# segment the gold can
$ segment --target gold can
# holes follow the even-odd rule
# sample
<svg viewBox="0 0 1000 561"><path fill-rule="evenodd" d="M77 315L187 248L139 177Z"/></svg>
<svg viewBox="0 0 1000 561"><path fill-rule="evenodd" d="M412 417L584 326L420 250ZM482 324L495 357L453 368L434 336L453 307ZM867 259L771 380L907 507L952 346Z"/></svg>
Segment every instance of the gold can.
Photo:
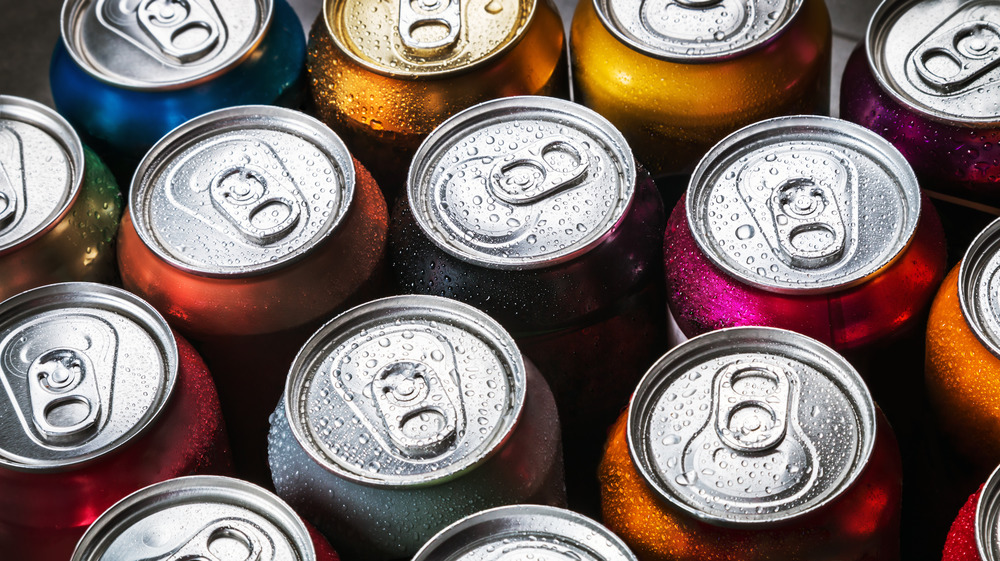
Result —
<svg viewBox="0 0 1000 561"><path fill-rule="evenodd" d="M378 0L327 0L312 29L307 57L313 106L317 115L340 135L360 161L373 172L390 200L402 192L409 163L420 142L441 122L461 110L490 99L526 94L568 97L568 77L563 26L557 12L548 0L415 0L397 3Z"/></svg>

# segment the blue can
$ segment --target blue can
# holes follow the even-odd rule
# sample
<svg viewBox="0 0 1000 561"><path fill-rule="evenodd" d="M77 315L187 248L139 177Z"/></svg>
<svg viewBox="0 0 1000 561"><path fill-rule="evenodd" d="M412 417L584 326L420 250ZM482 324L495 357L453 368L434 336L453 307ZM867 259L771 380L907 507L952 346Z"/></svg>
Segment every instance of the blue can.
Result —
<svg viewBox="0 0 1000 561"><path fill-rule="evenodd" d="M92 147L112 162L117 173L128 176L144 153L168 131L196 116L224 107L248 104L300 105L304 90L305 37L299 19L285 0L65 0L61 17L61 38L54 51L50 68L50 81L55 105Z"/></svg>

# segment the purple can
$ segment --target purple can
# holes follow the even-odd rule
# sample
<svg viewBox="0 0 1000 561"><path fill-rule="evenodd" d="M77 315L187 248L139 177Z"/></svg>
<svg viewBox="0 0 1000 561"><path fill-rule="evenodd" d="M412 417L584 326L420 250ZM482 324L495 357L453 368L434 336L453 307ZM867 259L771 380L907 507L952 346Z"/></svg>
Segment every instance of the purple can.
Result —
<svg viewBox="0 0 1000 561"><path fill-rule="evenodd" d="M888 140L904 155L920 178L923 188L986 203L1000 203L1000 3L975 0L885 0L871 18L866 38L850 56L842 81L840 115L844 118L874 131Z"/></svg>

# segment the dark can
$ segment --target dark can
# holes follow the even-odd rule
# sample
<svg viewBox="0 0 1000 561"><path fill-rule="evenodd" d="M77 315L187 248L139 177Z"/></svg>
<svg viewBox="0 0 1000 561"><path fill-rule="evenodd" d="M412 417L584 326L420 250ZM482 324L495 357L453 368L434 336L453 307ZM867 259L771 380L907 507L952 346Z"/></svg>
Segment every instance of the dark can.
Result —
<svg viewBox="0 0 1000 561"><path fill-rule="evenodd" d="M850 56L842 81L840 117L860 124L884 137L898 149L913 167L926 189L992 204L1000 203L1000 52L1000 4L971 0L885 0L872 17L865 40Z"/></svg>
<svg viewBox="0 0 1000 561"><path fill-rule="evenodd" d="M729 134L756 121L777 116L828 112L831 51L830 17L822 0L579 0L571 29L572 70L575 100L599 112L620 129L633 148L637 158L655 177L689 172L706 150Z"/></svg>
<svg viewBox="0 0 1000 561"><path fill-rule="evenodd" d="M271 417L269 460L276 492L322 531L341 553L360 559L401 559L411 556L441 528L473 512L506 504L533 503L564 506L565 496L558 416L550 390L531 363L523 359L512 338L494 320L466 304L433 296L413 295L378 299L350 310L325 325L304 346L291 367L284 397Z"/></svg>
<svg viewBox="0 0 1000 561"><path fill-rule="evenodd" d="M148 304L124 290L91 283L63 283L26 291L0 304L0 375L3 391L0 397L0 535L5 555L24 560L66 560L76 540L100 513L131 492L164 479L195 473L227 473L232 469L218 400L210 374L194 349L171 331L161 316Z"/></svg>
<svg viewBox="0 0 1000 561"><path fill-rule="evenodd" d="M100 159L80 142L78 135L63 118L49 108L27 99L0 95L0 272L0 301L27 290L51 283L73 281L112 282L116 277L114 243L122 210L122 201L116 182Z"/></svg>
<svg viewBox="0 0 1000 561"><path fill-rule="evenodd" d="M660 560L740 559L749 561L829 558L843 560L898 560L901 499L901 464L895 437L854 367L830 348L795 332L763 327L740 327L717 331L691 339L667 353L643 376L627 411L612 428L601 467L603 521L645 561Z"/></svg>
<svg viewBox="0 0 1000 561"><path fill-rule="evenodd" d="M936 211L921 193L912 169L895 148L873 133L849 122L829 118L798 116L772 119L741 129L713 148L699 163L686 194L674 209L666 230L664 248L667 295L670 308L683 333L689 337L715 329L740 325L762 325L795 330L840 350L867 350L917 328L946 270L944 236Z"/></svg>
<svg viewBox="0 0 1000 561"><path fill-rule="evenodd" d="M168 131L196 116L223 107L248 104L298 104L304 84L305 39L299 19L285 0L145 0L130 2L115 0L65 0L61 18L61 38L54 50L50 70L50 81L56 108L83 134L85 141L106 157L116 161L120 178L127 178L143 154Z"/></svg>

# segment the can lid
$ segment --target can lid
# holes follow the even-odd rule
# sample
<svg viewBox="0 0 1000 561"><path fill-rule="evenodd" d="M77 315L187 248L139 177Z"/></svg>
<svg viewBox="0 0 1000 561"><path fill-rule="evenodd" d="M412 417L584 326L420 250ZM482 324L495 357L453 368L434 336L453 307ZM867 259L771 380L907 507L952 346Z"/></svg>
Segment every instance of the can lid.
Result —
<svg viewBox="0 0 1000 561"><path fill-rule="evenodd" d="M620 132L604 118L581 105L549 97L521 96L488 101L458 113L434 130L416 152L408 175L409 204L420 227L431 240L449 254L470 263L493 269L524 269L543 268L584 255L613 234L631 206L634 197L637 172L631 150Z"/></svg>
<svg viewBox="0 0 1000 561"><path fill-rule="evenodd" d="M766 43L779 34L798 13L804 0L592 0L598 16L606 28L621 42L638 51L655 58L685 63L706 62L739 56Z"/></svg>
<svg viewBox="0 0 1000 561"><path fill-rule="evenodd" d="M351 156L340 138L322 123L297 111L271 106L240 106L214 111L186 122L163 137L142 160L133 179L130 196L131 217L140 238L157 255L179 269L204 276L229 277L266 273L298 260L332 236L350 206L354 194L355 173Z"/></svg>
<svg viewBox="0 0 1000 561"><path fill-rule="evenodd" d="M1000 2L985 0L885 0L877 9L870 22L866 38L867 56L873 72L883 89L907 107L941 120L974 124L995 124L1000 122Z"/></svg>
<svg viewBox="0 0 1000 561"><path fill-rule="evenodd" d="M982 561L1000 561L1000 466L992 472L983 488L976 507L974 531L979 557Z"/></svg>
<svg viewBox="0 0 1000 561"><path fill-rule="evenodd" d="M69 53L78 66L97 79L117 87L144 90L164 90L186 87L209 80L239 64L257 47L270 26L274 0L65 0L61 14L61 35Z"/></svg>
<svg viewBox="0 0 1000 561"><path fill-rule="evenodd" d="M357 63L380 74L413 79L436 77L470 70L505 53L521 39L533 18L537 0L414 0L395 2L379 0L326 0L323 12L328 31L338 48Z"/></svg>
<svg viewBox="0 0 1000 561"><path fill-rule="evenodd" d="M24 292L0 303L0 380L3 390L0 396L0 466L23 471L60 471L113 452L154 424L171 395L177 375L178 361L176 342L166 322L150 305L123 289L91 283L59 283Z"/></svg>
<svg viewBox="0 0 1000 561"><path fill-rule="evenodd" d="M991 223L973 239L959 266L958 294L961 310L970 328L981 343L995 355L1000 357L1000 218Z"/></svg>
<svg viewBox="0 0 1000 561"><path fill-rule="evenodd" d="M292 364L284 398L293 436L316 462L343 478L367 484L390 487L414 486L442 481L473 467L495 452L512 432L520 416L525 397L526 374L523 360L512 338L495 321L473 307L441 297L409 295L380 299L354 308L326 324L310 338Z"/></svg>
<svg viewBox="0 0 1000 561"><path fill-rule="evenodd" d="M107 561L129 559L156 559L162 561L211 560L315 561L316 553L307 529L296 513L282 500L266 490L241 480L217 476L193 476L178 478L151 485L124 498L102 514L87 530L74 551L71 561Z"/></svg>
<svg viewBox="0 0 1000 561"><path fill-rule="evenodd" d="M477 561L487 559L501 561L535 560L540 561L635 561L635 557L621 539L599 523L569 510L542 505L512 505L482 511L455 522L437 534L420 549L412 561Z"/></svg>
<svg viewBox="0 0 1000 561"><path fill-rule="evenodd" d="M0 254L34 239L54 227L67 212L76 198L83 183L84 167L83 148L78 136L66 120L54 111L36 102L22 98L0 95Z"/></svg>
<svg viewBox="0 0 1000 561"><path fill-rule="evenodd" d="M711 149L698 164L688 187L686 205L689 226L701 251L719 268L751 286L778 293L820 293L841 289L868 281L899 257L915 233L921 209L920 189L913 171L895 147L871 131L843 120L813 116L794 116L761 121L735 132Z"/></svg>
<svg viewBox="0 0 1000 561"><path fill-rule="evenodd" d="M628 412L628 441L631 458L651 488L667 502L708 523L733 526L765 525L783 521L815 511L836 498L851 485L865 467L874 447L875 407L866 386L850 364L831 349L808 337L786 330L758 327L741 327L715 331L686 341L662 357L641 379Z"/></svg>

